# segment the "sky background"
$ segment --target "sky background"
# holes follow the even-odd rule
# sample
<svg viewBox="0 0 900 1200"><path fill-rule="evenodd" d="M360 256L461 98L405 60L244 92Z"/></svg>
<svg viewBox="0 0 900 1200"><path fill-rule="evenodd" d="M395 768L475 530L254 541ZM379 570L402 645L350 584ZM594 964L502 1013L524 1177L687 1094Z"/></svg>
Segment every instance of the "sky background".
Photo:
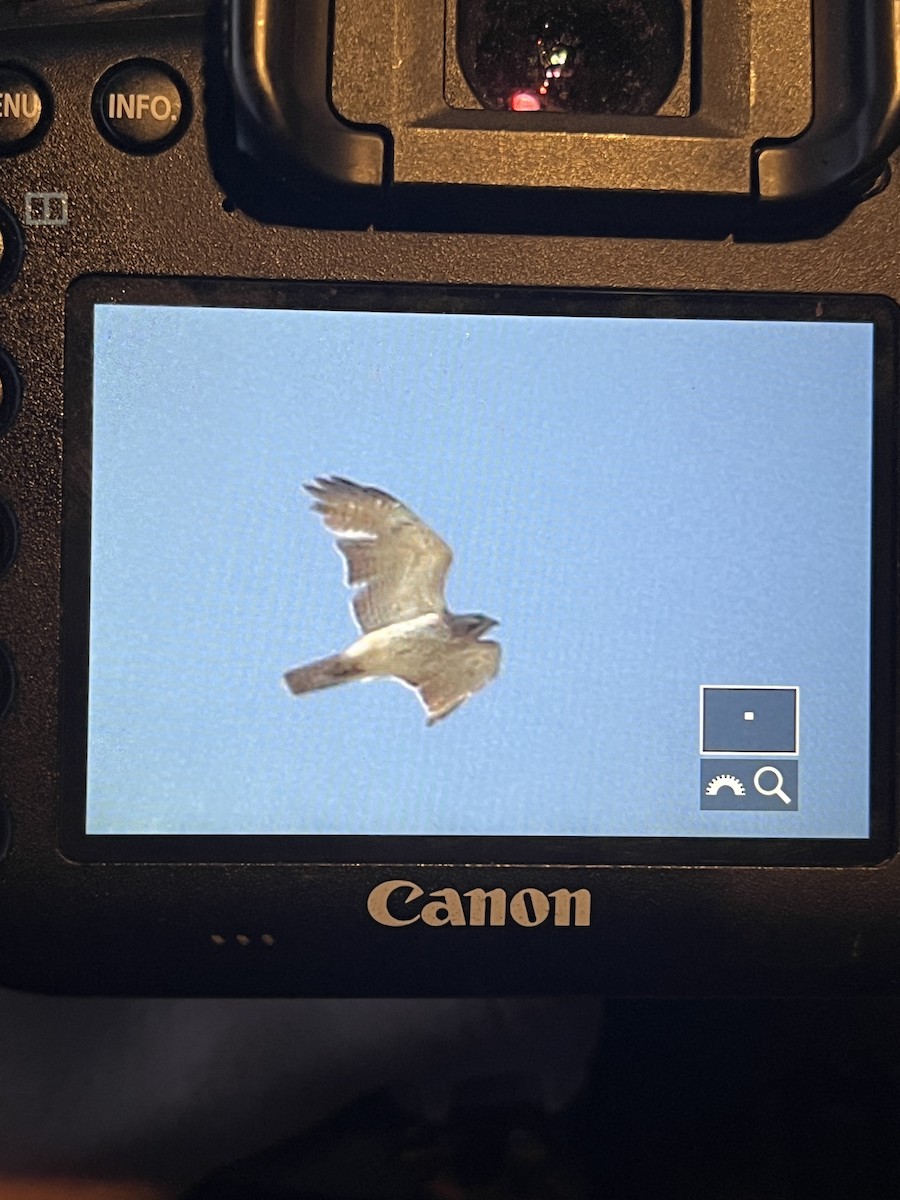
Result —
<svg viewBox="0 0 900 1200"><path fill-rule="evenodd" d="M871 328L857 325L594 318L278 311L102 305L96 311L88 827L90 833L368 833L860 837L867 834L871 428ZM414 693L388 680L291 698L280 680L285 669L342 649L356 636L340 560L300 485L315 476L334 473L390 491L432 525L455 551L447 588L450 608L494 615L504 657L499 677L446 720L429 729ZM801 687L800 803L798 812L701 812L698 716L700 684L790 685Z"/></svg>

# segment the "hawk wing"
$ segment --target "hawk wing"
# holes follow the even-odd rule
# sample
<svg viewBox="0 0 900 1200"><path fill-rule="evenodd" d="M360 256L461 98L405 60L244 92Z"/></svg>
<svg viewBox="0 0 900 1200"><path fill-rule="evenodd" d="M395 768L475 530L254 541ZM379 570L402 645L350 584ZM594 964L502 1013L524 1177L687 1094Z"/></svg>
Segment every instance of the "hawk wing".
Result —
<svg viewBox="0 0 900 1200"><path fill-rule="evenodd" d="M315 499L313 507L322 517L327 528L336 535L336 544L347 563L347 584L356 590L352 603L357 622L364 633L427 613L446 611L444 588L453 553L439 536L399 501L379 489L359 485L343 477L320 477L304 487Z"/></svg>
<svg viewBox="0 0 900 1200"><path fill-rule="evenodd" d="M418 680L406 680L416 687L428 715L427 725L431 725L446 716L495 677L499 669L501 653L500 644L490 641L467 641L458 643L448 643L443 661L437 670Z"/></svg>

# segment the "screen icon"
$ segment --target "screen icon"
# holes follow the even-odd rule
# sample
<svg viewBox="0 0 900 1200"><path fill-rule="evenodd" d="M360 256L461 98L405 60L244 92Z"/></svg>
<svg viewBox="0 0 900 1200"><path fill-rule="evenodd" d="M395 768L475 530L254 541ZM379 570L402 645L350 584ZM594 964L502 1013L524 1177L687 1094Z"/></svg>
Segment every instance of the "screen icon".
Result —
<svg viewBox="0 0 900 1200"><path fill-rule="evenodd" d="M791 686L756 687L732 685L701 685L700 754L749 755L797 755L799 748L799 688Z"/></svg>
<svg viewBox="0 0 900 1200"><path fill-rule="evenodd" d="M765 766L758 769L754 774L753 784L758 794L765 796L777 796L785 806L790 806L793 800L784 790L784 775L779 768L772 766ZM764 786L762 780L771 776L773 783L771 787Z"/></svg>
<svg viewBox="0 0 900 1200"><path fill-rule="evenodd" d="M700 780L701 810L750 811L797 811L799 806L799 765L797 759L782 759L776 760L744 758L729 759L716 757L701 760L701 776Z"/></svg>

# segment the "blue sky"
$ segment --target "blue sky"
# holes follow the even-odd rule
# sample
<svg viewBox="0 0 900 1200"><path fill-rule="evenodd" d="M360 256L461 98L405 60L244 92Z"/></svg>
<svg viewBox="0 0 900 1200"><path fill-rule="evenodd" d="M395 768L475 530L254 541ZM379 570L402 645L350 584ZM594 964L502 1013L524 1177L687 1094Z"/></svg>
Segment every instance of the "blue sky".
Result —
<svg viewBox="0 0 900 1200"><path fill-rule="evenodd" d="M868 662L871 439L871 329L856 325L251 310L103 305L96 320L88 830L97 833L469 833L662 836L866 836L868 802ZM504 657L500 677L445 721L429 729L414 694L386 680L293 699L280 683L285 669L343 648L356 636L339 559L300 485L331 472L393 492L433 526L455 550L447 597L455 611L482 611L497 618ZM788 813L700 811L698 687L715 683L801 687L800 811Z"/></svg>

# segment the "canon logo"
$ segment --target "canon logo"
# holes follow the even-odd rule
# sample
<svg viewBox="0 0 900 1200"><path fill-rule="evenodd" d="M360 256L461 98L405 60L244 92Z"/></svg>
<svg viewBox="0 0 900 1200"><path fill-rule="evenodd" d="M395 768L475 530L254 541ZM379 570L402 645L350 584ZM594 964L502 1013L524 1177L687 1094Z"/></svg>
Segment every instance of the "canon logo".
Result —
<svg viewBox="0 0 900 1200"><path fill-rule="evenodd" d="M548 894L536 888L528 887L519 890L510 899L503 888L487 890L478 887L462 893L453 888L440 888L429 892L427 902L419 903L426 894L421 887L409 880L390 880L377 885L368 895L367 908L372 918L382 926L401 927L420 922L430 926L505 926L509 917L517 925L527 928L539 926L551 919L555 926L589 926L591 895L587 889L572 891L561 887Z"/></svg>

